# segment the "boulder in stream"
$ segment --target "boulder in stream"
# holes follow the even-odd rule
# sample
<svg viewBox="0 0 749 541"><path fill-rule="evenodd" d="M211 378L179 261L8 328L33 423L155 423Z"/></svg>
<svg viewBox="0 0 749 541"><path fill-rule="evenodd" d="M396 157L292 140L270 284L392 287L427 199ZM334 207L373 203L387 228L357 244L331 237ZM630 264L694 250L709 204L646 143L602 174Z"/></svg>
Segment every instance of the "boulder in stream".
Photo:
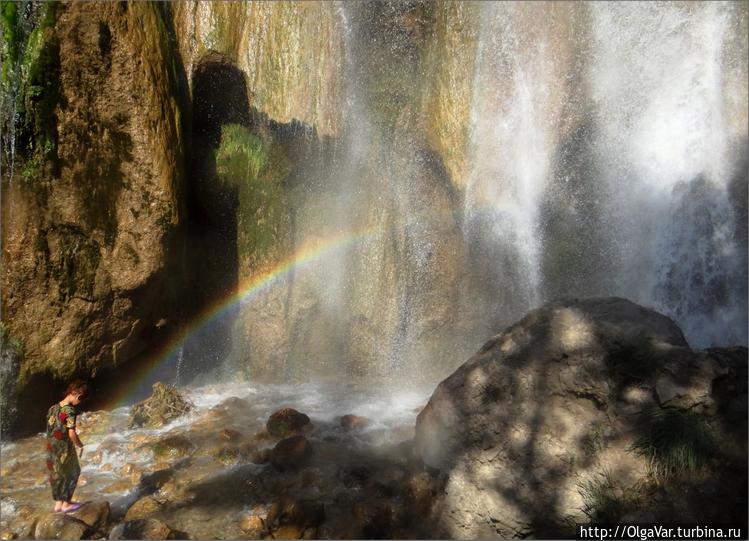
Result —
<svg viewBox="0 0 749 541"><path fill-rule="evenodd" d="M270 453L270 461L274 468L280 471L295 469L301 467L312 454L312 448L305 436L298 435L286 438L277 443Z"/></svg>
<svg viewBox="0 0 749 541"><path fill-rule="evenodd" d="M365 427L369 425L371 421L367 418L351 414L346 414L348 415L343 415L340 419L340 426L346 430L360 429Z"/></svg>
<svg viewBox="0 0 749 541"><path fill-rule="evenodd" d="M180 458L191 453L196 448L193 443L187 436L176 434L178 435L168 435L149 445L153 453L154 458L167 461Z"/></svg>
<svg viewBox="0 0 749 541"><path fill-rule="evenodd" d="M152 428L162 426L190 411L193 407L191 403L182 397L175 387L158 382L152 386L153 392L149 398L132 406L130 413L128 427L147 427Z"/></svg>
<svg viewBox="0 0 749 541"><path fill-rule="evenodd" d="M101 530L106 527L108 521L110 516L110 505L108 501L104 500L100 501L92 501L84 503L78 510L67 514L82 521L95 530Z"/></svg>
<svg viewBox="0 0 749 541"><path fill-rule="evenodd" d="M128 508L124 518L128 521L146 518L152 514L157 512L162 508L162 504L152 496L146 496L137 500Z"/></svg>
<svg viewBox="0 0 749 541"><path fill-rule="evenodd" d="M269 434L276 437L284 438L295 434L307 428L311 421L308 416L292 408L282 408L271 415L266 424L266 428Z"/></svg>
<svg viewBox="0 0 749 541"><path fill-rule="evenodd" d="M71 539L75 540L87 538L92 532L92 528L83 521L68 514L62 513L51 513L44 516L37 522L34 534L35 539Z"/></svg>

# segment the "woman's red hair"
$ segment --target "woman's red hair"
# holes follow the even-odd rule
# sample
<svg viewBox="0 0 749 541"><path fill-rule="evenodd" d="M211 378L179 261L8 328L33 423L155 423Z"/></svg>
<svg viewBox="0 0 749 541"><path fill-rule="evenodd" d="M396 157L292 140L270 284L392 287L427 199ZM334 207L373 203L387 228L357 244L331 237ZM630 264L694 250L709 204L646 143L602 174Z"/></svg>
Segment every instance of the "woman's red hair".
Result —
<svg viewBox="0 0 749 541"><path fill-rule="evenodd" d="M87 395L89 390L88 383L80 379L78 379L70 383L65 390L64 395L65 396L76 393L80 393L81 399Z"/></svg>

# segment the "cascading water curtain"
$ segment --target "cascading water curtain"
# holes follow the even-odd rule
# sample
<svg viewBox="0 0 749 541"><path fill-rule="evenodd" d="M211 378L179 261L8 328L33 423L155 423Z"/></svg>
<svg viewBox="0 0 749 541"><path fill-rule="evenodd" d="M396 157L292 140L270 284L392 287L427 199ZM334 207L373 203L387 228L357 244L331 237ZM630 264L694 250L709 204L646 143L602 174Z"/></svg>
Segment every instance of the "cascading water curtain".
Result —
<svg viewBox="0 0 749 541"><path fill-rule="evenodd" d="M559 29L569 17L568 6L562 6L561 12L550 16L549 5L542 3L481 3L470 124L470 170L466 187L464 215L464 234L468 249L466 272L472 275L467 310L486 310L492 326L487 332L496 332L544 301L542 273L543 241L540 225L542 201L551 179L565 85L566 51L557 47Z"/></svg>
<svg viewBox="0 0 749 541"><path fill-rule="evenodd" d="M594 46L589 76L597 123L596 160L613 195L608 204L612 242L618 247L619 293L662 311L677 320L693 347L747 342L746 290L747 270L746 239L741 239L738 216L747 201L734 198L735 183L746 183L745 164L743 175L736 176L746 158L746 126L730 126L733 87L729 83L738 73L745 83L747 74L745 45L732 23L746 6L721 3L684 4L608 3L590 4ZM747 107L744 91L743 116Z"/></svg>
<svg viewBox="0 0 749 541"><path fill-rule="evenodd" d="M482 307L489 314L502 313L504 325L553 296L620 295L673 316L695 348L747 342L746 149L747 72L746 5L734 3L666 4L604 2L572 5L495 3L482 5L471 120L471 171L466 188L464 232L483 296L496 299ZM469 307L482 297L474 292Z"/></svg>

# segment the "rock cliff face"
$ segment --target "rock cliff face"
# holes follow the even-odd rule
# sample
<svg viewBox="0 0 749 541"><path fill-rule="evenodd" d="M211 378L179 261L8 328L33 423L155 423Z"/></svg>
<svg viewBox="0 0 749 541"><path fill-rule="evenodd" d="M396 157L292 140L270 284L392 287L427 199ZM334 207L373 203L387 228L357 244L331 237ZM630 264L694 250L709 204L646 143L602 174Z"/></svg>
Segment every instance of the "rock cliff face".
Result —
<svg viewBox="0 0 749 541"><path fill-rule="evenodd" d="M403 357L405 318L422 339L416 347L424 357L436 354L427 346L457 305L455 296L439 293L455 284L460 245L454 185L463 173L470 89L467 64L445 54L454 49L473 54L475 14L470 8L421 2L345 7L328 3L198 2L171 4L87 3L10 6L4 16L4 124L2 196L3 264L2 315L9 339L20 342L13 366L3 372L3 386L15 389L24 409L33 406L35 396L54 394L66 379L76 376L109 376L140 361L196 310L232 293L240 283L272 272L280 264L343 229L377 232L354 261L347 283L372 282L372 268L384 267L372 286L358 286L343 314L331 314L317 277L277 287L264 304L236 324L196 338L192 369L200 371L207 356L226 357L233 334L236 361L247 370L247 344L251 342L257 363L251 372L274 379L305 375L310 351L319 357L355 356L351 369L361 374L387 372L374 345L384 337L392 340L387 357ZM378 212L371 208L403 176L413 179ZM405 306L432 272L431 289L413 306ZM366 193L353 195L352 178L367 184ZM429 224L426 231L413 229L414 220ZM415 86L403 77L417 72ZM361 75L363 84L344 82ZM187 288L191 299L178 300Z"/></svg>
<svg viewBox="0 0 749 541"><path fill-rule="evenodd" d="M179 230L183 219L184 153L179 65L168 39L166 10L156 4L98 3L31 6L37 11L18 15L44 18L29 37L20 62L19 108L23 121L18 125L15 163L4 162L2 211L3 223L2 315L10 335L22 343L23 357L18 378L19 398L29 418L48 406L61 382L74 376L98 376L139 357L163 335L179 316L176 301L181 278ZM34 69L44 69L45 80L33 80Z"/></svg>
<svg viewBox="0 0 749 541"><path fill-rule="evenodd" d="M444 472L444 494L435 509L436 535L460 538L555 537L573 534L569 525L593 519L607 521L699 520L714 521L745 520L747 367L747 348L693 351L688 346L679 328L668 318L623 299L603 298L552 303L538 309L487 342L480 351L440 384L417 419L415 444L425 463ZM717 506L709 502L719 494L725 495Z"/></svg>

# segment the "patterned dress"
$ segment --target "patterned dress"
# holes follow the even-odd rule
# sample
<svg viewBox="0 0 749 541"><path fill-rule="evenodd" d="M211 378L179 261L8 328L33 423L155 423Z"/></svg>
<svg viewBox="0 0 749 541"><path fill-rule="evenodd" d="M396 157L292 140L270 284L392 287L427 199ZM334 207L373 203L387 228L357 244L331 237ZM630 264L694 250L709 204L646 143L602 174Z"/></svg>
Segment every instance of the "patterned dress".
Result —
<svg viewBox="0 0 749 541"><path fill-rule="evenodd" d="M75 447L68 434L68 430L76 427L76 410L70 405L61 406L55 403L49 410L47 416L46 442L47 456L47 467L50 473L49 478L54 500L59 501L70 501L77 484L80 473L80 467Z"/></svg>

